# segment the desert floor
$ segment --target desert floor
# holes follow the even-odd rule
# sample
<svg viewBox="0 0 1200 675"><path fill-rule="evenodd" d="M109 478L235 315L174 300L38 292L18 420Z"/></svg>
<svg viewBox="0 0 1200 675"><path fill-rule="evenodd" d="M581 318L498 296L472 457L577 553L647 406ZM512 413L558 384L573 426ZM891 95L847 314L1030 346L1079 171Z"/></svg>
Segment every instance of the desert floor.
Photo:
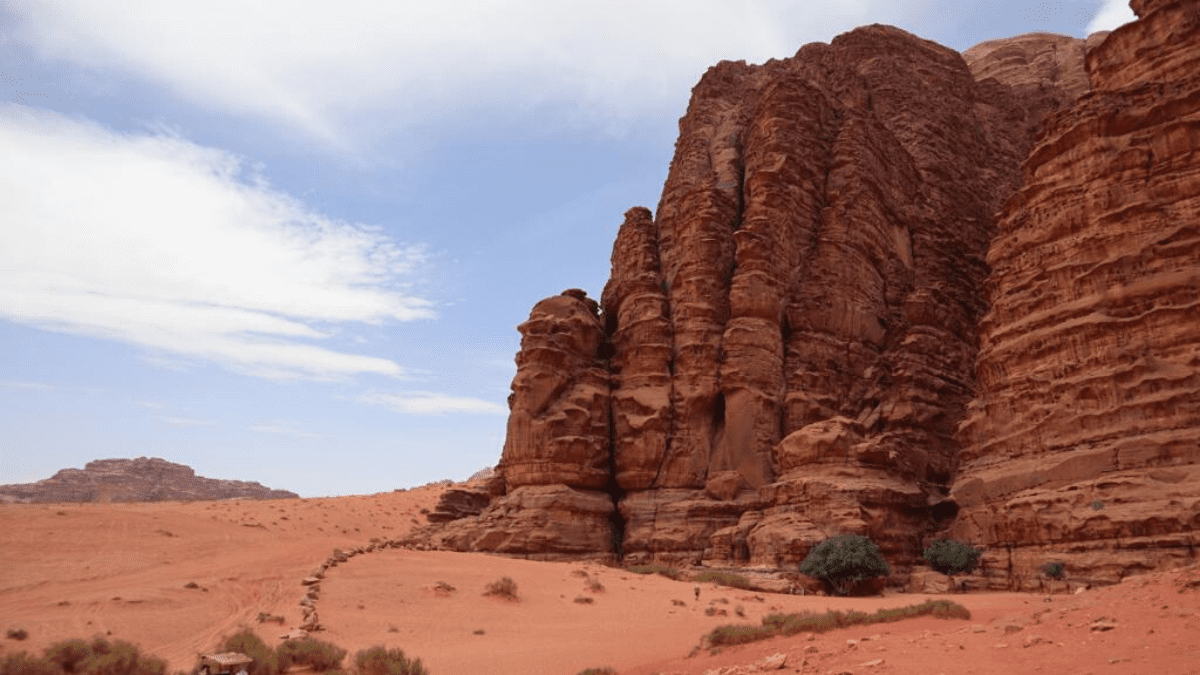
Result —
<svg viewBox="0 0 1200 675"><path fill-rule="evenodd" d="M768 612L837 609L873 610L919 602L931 596L902 594L850 599L748 592L705 585L697 602L691 584L591 564L534 562L481 555L384 549L357 556L327 572L316 607L325 630L314 635L353 651L381 643L420 657L434 675L573 675L588 667L610 666L622 675L751 673L765 656L787 655L782 673L979 674L1042 673L1200 673L1200 567L1127 578L1123 583L1074 595L970 594L951 597L972 611L971 621L924 619L785 638L711 652L695 649L705 632L726 623L756 623ZM39 650L62 639L103 635L136 643L145 651L167 659L171 671L191 669L197 653L215 648L222 637L248 625L271 644L300 621L301 580L335 549L364 545L373 537L398 537L423 520L421 508L431 508L442 488L435 486L375 495L319 499L137 504L0 505L0 629L25 628L28 640L0 639L0 654ZM517 581L518 602L482 596L485 586L504 575ZM262 612L285 617L285 625L256 621ZM705 614L708 607L726 611L727 616Z"/></svg>

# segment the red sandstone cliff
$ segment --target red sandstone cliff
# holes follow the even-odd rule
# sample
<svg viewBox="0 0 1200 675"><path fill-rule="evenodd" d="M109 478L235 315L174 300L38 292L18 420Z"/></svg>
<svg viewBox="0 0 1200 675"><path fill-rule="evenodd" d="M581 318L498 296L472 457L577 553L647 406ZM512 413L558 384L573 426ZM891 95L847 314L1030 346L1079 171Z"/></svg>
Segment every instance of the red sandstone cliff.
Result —
<svg viewBox="0 0 1200 675"><path fill-rule="evenodd" d="M995 214L1021 181L1020 168L1043 116L1088 88L1080 73L1085 43L1057 36L1026 36L1019 45L979 50L969 58L895 28L870 25L761 66L724 62L709 70L695 87L658 210L630 209L613 247L611 276L599 306L576 290L539 302L522 328L522 342L496 499L479 515L447 523L432 536L438 547L549 557L587 553L735 565L791 566L800 561L814 542L840 532L864 533L877 541L901 571L914 560L931 533L954 515L944 504L961 448L954 434L973 395L978 323L985 313L986 250L996 231ZM1030 85L1013 60L1053 65L1066 74Z"/></svg>
<svg viewBox="0 0 1200 675"><path fill-rule="evenodd" d="M1143 0L1132 3L1141 20L1119 28L1087 55L1086 70L1093 91L1049 118L1024 166L1024 185L1007 203L987 259L993 270L987 289L990 309L981 323L976 395L961 430L961 465L951 497L961 510L951 533L986 547L985 563L1005 585L1029 587L1042 564L1062 560L1071 578L1111 582L1131 572L1194 559L1200 525L1200 1Z"/></svg>

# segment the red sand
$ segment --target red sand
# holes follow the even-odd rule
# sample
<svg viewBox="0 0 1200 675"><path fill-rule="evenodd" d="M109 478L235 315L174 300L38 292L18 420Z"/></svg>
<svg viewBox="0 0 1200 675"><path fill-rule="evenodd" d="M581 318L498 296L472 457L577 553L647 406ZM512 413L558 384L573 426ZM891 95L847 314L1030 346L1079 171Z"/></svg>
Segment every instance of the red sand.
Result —
<svg viewBox="0 0 1200 675"><path fill-rule="evenodd" d="M1127 579L1123 584L1073 595L975 594L951 596L973 612L970 622L923 619L774 640L688 656L712 627L729 623L756 623L769 611L855 609L866 612L918 602L933 596L900 594L848 599L754 593L705 585L697 603L691 584L580 563L542 563L488 556L388 549L364 554L328 571L317 605L324 630L315 635L352 651L380 643L420 657L435 675L486 673L497 675L573 675L588 667L610 666L623 675L757 672L752 663L779 652L788 656L783 673L1001 674L1020 673L1200 673L1200 570L1195 567ZM197 653L216 647L221 636L250 625L271 645L300 620L301 580L334 549L362 545L374 537L396 537L406 532L437 499L438 487L401 492L327 499L137 504L0 505L0 570L0 629L25 628L28 641L0 640L0 654L35 651L62 639L100 635L126 640L168 660L171 671L191 669ZM485 586L504 575L517 581L518 602L482 596ZM285 626L255 621L260 612L285 616ZM1116 626L1100 633L1091 627L1101 619ZM728 616L706 616L709 606L726 611ZM436 592L438 581L456 588L451 592Z"/></svg>

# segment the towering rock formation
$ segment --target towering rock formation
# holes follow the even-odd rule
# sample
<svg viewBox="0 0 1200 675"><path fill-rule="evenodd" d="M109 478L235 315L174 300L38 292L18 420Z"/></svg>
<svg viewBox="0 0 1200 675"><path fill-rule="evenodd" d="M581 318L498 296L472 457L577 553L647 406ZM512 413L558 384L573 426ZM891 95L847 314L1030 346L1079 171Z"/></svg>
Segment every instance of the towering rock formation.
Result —
<svg viewBox="0 0 1200 675"><path fill-rule="evenodd" d="M977 82L971 67L1004 71L1012 49L976 54L969 65L960 54L895 28L870 25L761 66L726 61L709 70L694 89L656 216L643 207L629 210L613 247L611 276L596 314L594 302L575 290L538 303L525 324L498 491L504 493L478 516L450 522L433 535L435 546L547 557L589 552L678 561L779 566L797 564L814 542L841 531L869 534L901 569L917 556L924 536L954 513L941 510L960 450L953 435L972 396L977 325L984 312L985 257L999 208L1015 188L1041 116L1086 88L1077 77L1041 82L1036 92L989 76ZM1022 58L1082 72L1083 42L1055 36L1033 36L1021 42Z"/></svg>
<svg viewBox="0 0 1200 675"><path fill-rule="evenodd" d="M1093 91L1049 118L1024 168L1024 185L1006 204L987 260L994 270L987 288L991 308L982 322L976 396L961 430L961 467L951 497L961 511L951 533L986 546L985 564L1013 586L1029 585L1044 562L1063 561L1069 576L1108 582L1134 571L1194 558L1200 527L1200 2L1137 0L1131 3L1141 20L1119 28L1087 55L1086 68Z"/></svg>
<svg viewBox="0 0 1200 675"><path fill-rule="evenodd" d="M611 276L598 305L576 290L537 304L523 331L507 441L489 507L437 530L435 546L546 557L587 553L688 563L791 567L819 540L844 531L869 535L903 575L932 536L946 533L985 547L986 580L994 586L1028 586L1043 561L1063 560L1071 576L1110 581L1136 568L1193 556L1200 505L1200 0L1134 0L1140 21L1084 40L1039 34L983 43L962 55L888 26L867 26L761 66L724 62L709 70L695 87L658 210L630 209L614 243Z"/></svg>
<svg viewBox="0 0 1200 675"><path fill-rule="evenodd" d="M267 499L298 498L295 492L269 489L256 482L215 479L197 476L191 467L157 458L140 457L135 459L107 459L88 462L83 469L63 469L50 478L29 484L7 485L0 486L0 500L27 502L116 502L209 500L234 498Z"/></svg>

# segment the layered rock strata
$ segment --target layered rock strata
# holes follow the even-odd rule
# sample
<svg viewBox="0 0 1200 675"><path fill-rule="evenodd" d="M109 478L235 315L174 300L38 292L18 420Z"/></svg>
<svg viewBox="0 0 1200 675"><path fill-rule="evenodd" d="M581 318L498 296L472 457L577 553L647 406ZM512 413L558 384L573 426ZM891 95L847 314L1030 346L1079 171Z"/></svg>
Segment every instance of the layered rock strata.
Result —
<svg viewBox="0 0 1200 675"><path fill-rule="evenodd" d="M954 512L939 510L957 465L959 446L953 435L973 394L977 325L984 312L985 253L995 230L994 215L1015 187L1041 115L1084 87L1075 79L1045 82L1036 96L994 76L978 81L962 55L894 28L871 25L760 66L725 61L709 70L695 87L658 210L630 209L614 243L611 274L596 314L594 301L575 291L539 302L524 325L504 455L498 468L506 491L478 516L454 520L435 535L438 546L544 556L581 552L710 564L789 566L799 562L814 542L842 531L871 535L901 570L915 559L925 536ZM1081 71L1082 42L1055 38L1023 46L1031 60L1065 45L1062 63ZM996 50L976 56L972 67L989 68ZM555 515L577 509L570 525Z"/></svg>
<svg viewBox="0 0 1200 675"><path fill-rule="evenodd" d="M1029 587L1047 562L1064 561L1068 577L1103 582L1149 568L1195 560L1200 513L1200 1L1141 0L1131 3L1140 19L1118 29L1087 55L1086 67L1092 91L1050 117L1024 167L1024 185L1006 204L987 260L994 270L987 288L991 308L981 323L976 395L961 429L961 465L951 498L960 510L951 534L985 546L985 569L1004 586Z"/></svg>
<svg viewBox="0 0 1200 675"><path fill-rule="evenodd" d="M264 499L298 498L295 492L269 489L256 482L215 479L196 476L192 468L157 458L142 457L134 459L107 459L88 462L83 469L64 469L47 479L30 484L0 486L0 498L24 502L116 502L210 500L235 498Z"/></svg>

